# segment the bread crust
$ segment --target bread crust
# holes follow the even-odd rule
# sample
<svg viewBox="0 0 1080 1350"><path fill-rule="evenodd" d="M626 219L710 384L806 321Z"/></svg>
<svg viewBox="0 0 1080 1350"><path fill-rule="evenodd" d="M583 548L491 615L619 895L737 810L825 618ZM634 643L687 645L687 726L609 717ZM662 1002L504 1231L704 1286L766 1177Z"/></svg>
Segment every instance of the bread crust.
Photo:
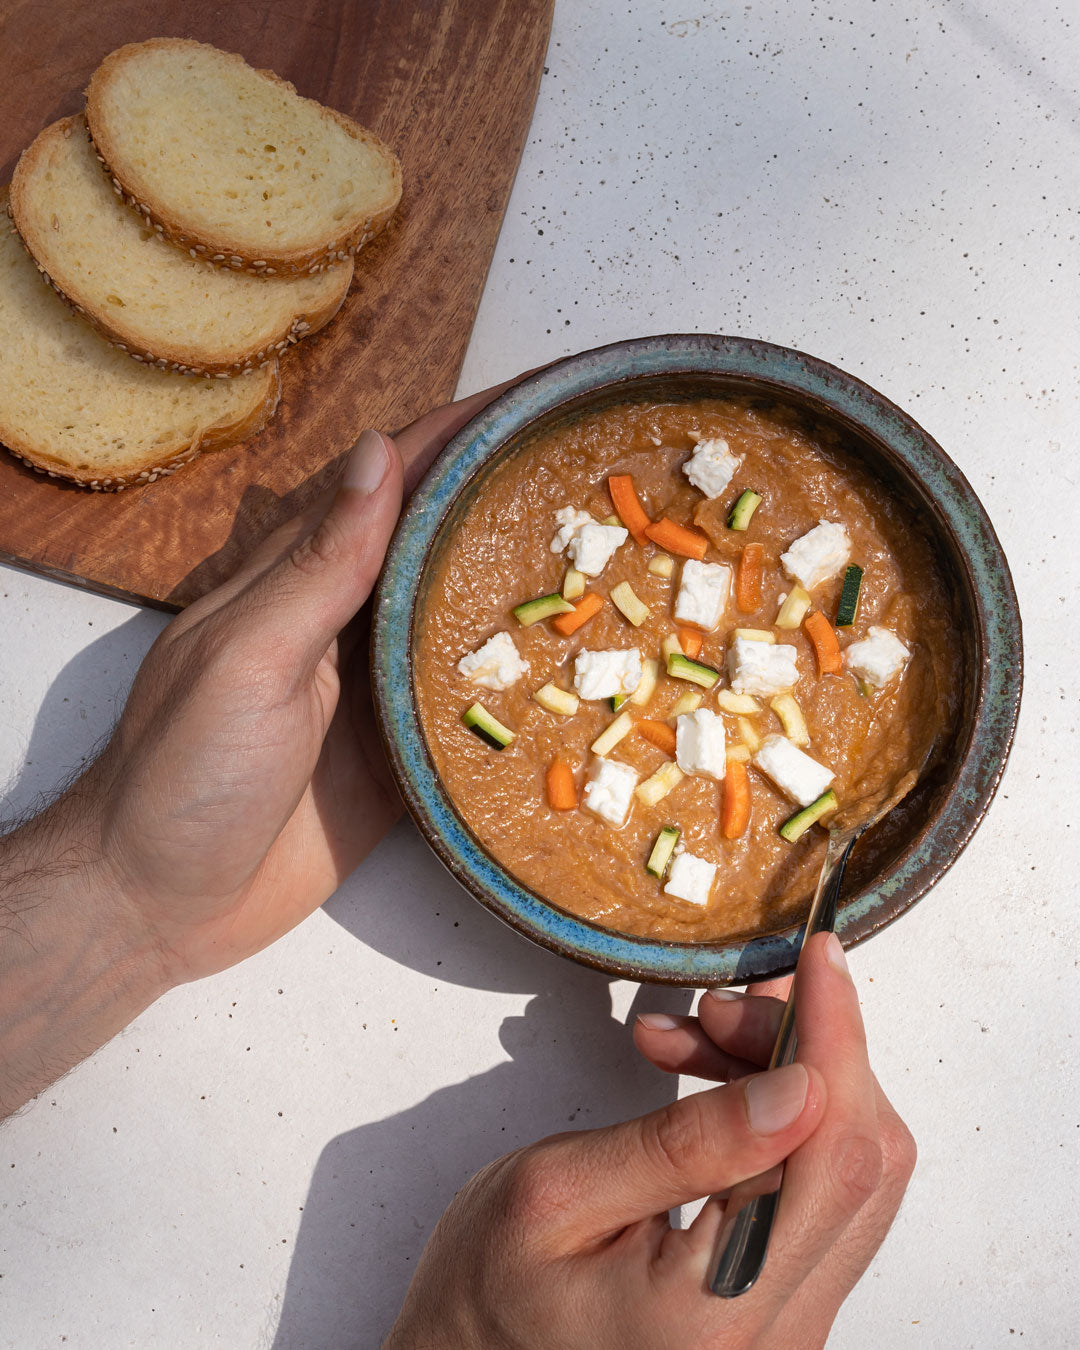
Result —
<svg viewBox="0 0 1080 1350"><path fill-rule="evenodd" d="M104 87L117 70L146 51L205 48L247 67L242 56L189 39L160 38L122 46L106 56L90 79L86 92L86 116L93 144L117 194L142 216L147 226L157 230L174 243L222 267L266 276L303 274L314 275L349 258L384 229L395 212L401 196L401 166L395 154L381 139L337 110L317 105L349 135L373 147L391 169L391 191L366 218L355 220L322 245L302 250L283 250L264 245L257 256L235 240L200 235L152 194L134 171L124 164L122 152L111 136L102 107ZM292 83L269 70L256 70L258 74L302 98Z"/></svg>
<svg viewBox="0 0 1080 1350"><path fill-rule="evenodd" d="M260 432L275 412L280 399L281 387L279 367L276 361L265 370L266 387L263 397L238 419L217 422L204 429L195 441L157 449L154 454L121 475L95 475L90 471L80 472L46 452L15 437L4 438L1 443L11 454L37 473L55 479L71 482L95 491L116 492L150 483L173 474L202 454L210 453L247 440ZM0 436L5 436L4 430L0 426Z"/></svg>
<svg viewBox="0 0 1080 1350"><path fill-rule="evenodd" d="M294 343L317 332L335 316L343 304L353 277L353 263L351 257L336 268L341 274L340 284L324 305L295 315L287 327L274 333L262 347L238 350L233 360L210 360L195 346L169 342L125 325L97 302L89 287L65 276L63 286L40 260L43 250L39 241L43 224L36 225L26 204L28 180L48 153L51 140L55 135L89 134L83 114L77 114L48 126L21 155L11 180L8 213L16 232L47 284L104 338L123 350L136 361L176 373L196 375L237 375L271 363Z"/></svg>

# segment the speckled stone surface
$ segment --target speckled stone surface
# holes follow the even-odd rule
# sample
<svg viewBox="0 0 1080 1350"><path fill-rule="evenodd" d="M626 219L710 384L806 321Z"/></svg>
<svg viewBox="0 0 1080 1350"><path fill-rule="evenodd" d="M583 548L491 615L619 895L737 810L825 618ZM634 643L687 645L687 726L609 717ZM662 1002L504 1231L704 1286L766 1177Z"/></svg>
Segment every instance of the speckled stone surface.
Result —
<svg viewBox="0 0 1080 1350"><path fill-rule="evenodd" d="M893 1234L840 1316L830 1344L841 1349L1068 1347L1076 1342L1076 1155L1080 1132L1077 877L1077 633L1066 617L1080 582L1077 357L1077 17L1070 5L868 0L727 7L567 0L558 5L546 79L461 384L467 391L571 351L645 332L737 332L804 349L856 374L911 412L960 464L986 505L1011 561L1026 627L1026 694L1014 756L985 824L954 869L911 914L852 955L878 1074L920 1142L920 1164ZM409 826L401 825L319 916L244 967L169 995L106 1049L0 1130L0 1348L145 1346L293 1350L379 1343L433 1220L471 1170L542 1132L605 1122L667 1101L675 1085L635 1060L623 1023L638 1010L685 1010L686 993L635 988L559 961L503 928L454 885ZM0 765L11 809L26 808L106 732L162 617L0 570Z"/></svg>

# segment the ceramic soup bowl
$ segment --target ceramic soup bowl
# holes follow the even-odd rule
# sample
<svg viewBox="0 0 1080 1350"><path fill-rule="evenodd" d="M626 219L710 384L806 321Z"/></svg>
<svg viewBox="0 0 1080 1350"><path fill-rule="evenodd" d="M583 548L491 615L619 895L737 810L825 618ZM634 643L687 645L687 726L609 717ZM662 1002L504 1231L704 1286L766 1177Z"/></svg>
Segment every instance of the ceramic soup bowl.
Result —
<svg viewBox="0 0 1080 1350"><path fill-rule="evenodd" d="M861 941L901 915L934 885L963 850L989 806L1004 768L1018 715L1022 678L1021 623L1008 564L985 511L957 466L912 419L880 394L845 372L795 350L741 338L709 335L666 335L621 342L564 359L506 391L455 435L411 499L391 545L375 601L372 659L374 698L383 741L401 796L428 843L461 884L499 918L554 953L631 980L690 986L716 986L774 975L792 969L799 950L800 926L714 943L683 943L633 937L579 919L522 884L502 867L458 815L433 766L416 710L412 655L414 630L440 550L453 533L481 480L496 464L549 428L611 405L642 399L672 401L716 397L752 397L783 403L840 432L843 447L930 527L964 638L963 699L950 739L909 796L860 842L849 868L837 930L845 946Z"/></svg>

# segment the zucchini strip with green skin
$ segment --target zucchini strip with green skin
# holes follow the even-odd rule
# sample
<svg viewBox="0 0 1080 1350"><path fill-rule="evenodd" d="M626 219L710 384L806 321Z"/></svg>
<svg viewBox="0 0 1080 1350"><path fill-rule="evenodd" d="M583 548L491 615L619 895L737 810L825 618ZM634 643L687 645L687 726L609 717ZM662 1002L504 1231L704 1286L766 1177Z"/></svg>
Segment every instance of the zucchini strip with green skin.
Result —
<svg viewBox="0 0 1080 1350"><path fill-rule="evenodd" d="M658 879L664 878L680 836L680 831L673 827L665 827L660 831L654 844L646 864L646 871Z"/></svg>
<svg viewBox="0 0 1080 1350"><path fill-rule="evenodd" d="M711 688L719 681L720 671L672 651L667 660L667 673L672 677L687 680L704 688Z"/></svg>
<svg viewBox="0 0 1080 1350"><path fill-rule="evenodd" d="M515 733L501 723L478 702L471 705L461 717L464 725L493 748L502 752L515 738Z"/></svg>
<svg viewBox="0 0 1080 1350"><path fill-rule="evenodd" d="M746 531L754 513L763 500L762 495L748 489L741 494L732 510L728 523L729 528L735 531Z"/></svg>
<svg viewBox="0 0 1080 1350"><path fill-rule="evenodd" d="M576 607L557 592L525 602L513 608L514 616L522 626L530 626L547 618L572 612Z"/></svg>
<svg viewBox="0 0 1080 1350"><path fill-rule="evenodd" d="M830 788L813 802L790 817L780 828L779 832L784 839L792 843L797 842L807 830L837 808L838 802L834 791Z"/></svg>
<svg viewBox="0 0 1080 1350"><path fill-rule="evenodd" d="M857 615L864 569L856 565L849 565L846 570L837 611L836 627L849 627L853 625Z"/></svg>

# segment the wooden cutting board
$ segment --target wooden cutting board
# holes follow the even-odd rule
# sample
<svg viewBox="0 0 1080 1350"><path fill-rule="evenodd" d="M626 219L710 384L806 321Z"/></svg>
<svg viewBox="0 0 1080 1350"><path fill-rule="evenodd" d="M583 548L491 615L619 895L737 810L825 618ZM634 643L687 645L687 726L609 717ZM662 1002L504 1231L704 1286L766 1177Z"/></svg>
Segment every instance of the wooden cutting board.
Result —
<svg viewBox="0 0 1080 1350"><path fill-rule="evenodd" d="M8 181L19 154L45 124L80 108L88 77L104 55L121 44L160 35L193 37L242 54L253 65L278 71L299 89L369 126L396 150L404 167L402 208L386 233L359 253L353 287L341 313L321 335L299 345L282 361L283 397L276 418L256 440L197 460L174 477L116 495L90 492L39 477L0 449L0 560L100 592L168 608L182 607L224 579L259 539L315 496L339 469L338 459L366 426L394 431L452 394L534 106L554 0L172 0L8 0L0 6L0 182Z"/></svg>

